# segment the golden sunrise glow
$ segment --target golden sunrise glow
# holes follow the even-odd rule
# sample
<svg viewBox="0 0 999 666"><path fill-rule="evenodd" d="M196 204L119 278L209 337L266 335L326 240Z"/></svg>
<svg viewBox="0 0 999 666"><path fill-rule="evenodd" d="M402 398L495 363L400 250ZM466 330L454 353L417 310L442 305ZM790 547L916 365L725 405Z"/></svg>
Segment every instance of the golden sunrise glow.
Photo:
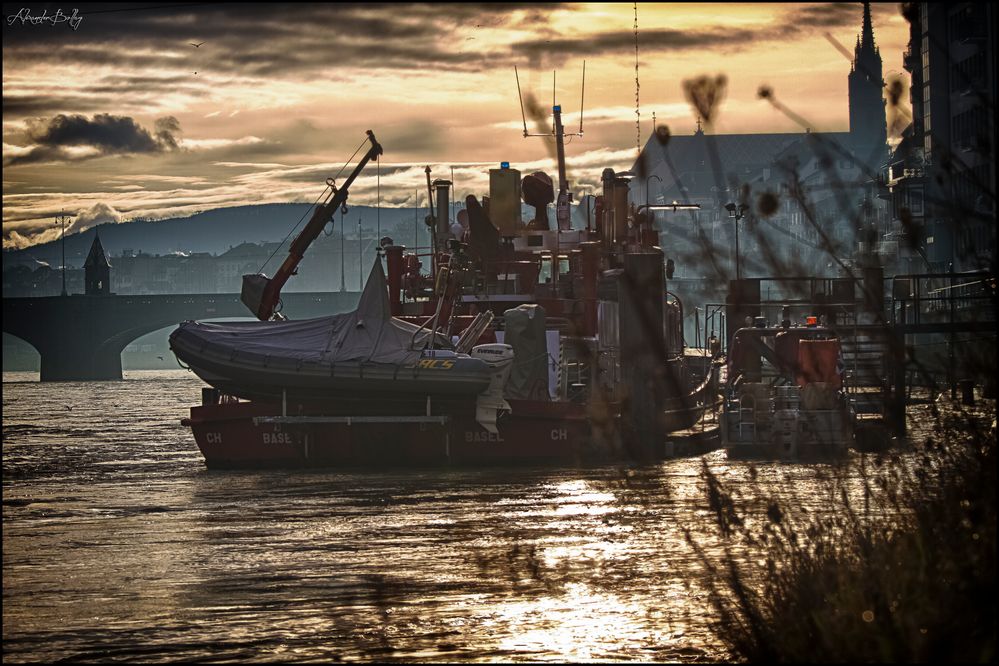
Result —
<svg viewBox="0 0 999 666"><path fill-rule="evenodd" d="M543 139L524 139L514 66L518 66L522 91L548 108L552 97L552 72L557 70L555 98L563 107L567 128L578 128L581 70L586 60L584 134L566 147L574 190L583 191L595 184L603 167L629 168L636 154L634 7L627 2L515 8L447 6L443 11L375 5L354 9L355 30L338 31L323 25L325 7L279 10L276 5L242 11L237 6L86 15L75 33L19 24L4 26L4 248L19 247L58 238L54 217L61 210L80 212L102 203L119 213L117 222L135 217L174 217L213 207L314 199L324 184L315 167L341 165L371 128L384 146L383 205L412 205L412 191L421 187L423 164L454 167L459 186L470 192L486 183L487 166L507 160L520 169L555 168ZM727 76L727 92L711 132L798 132L804 129L757 96L759 85L766 84L815 131L847 130L847 76L851 65L828 38L851 50L861 25L861 5L715 3L638 4L641 143L651 134L653 114L675 134L693 133L697 121L682 92L682 80L704 74ZM46 134L59 114L92 120L99 114L128 119L144 145L89 144L81 137ZM873 6L875 36L889 75L899 73L909 31L895 4ZM374 183L362 177L351 194L354 204L374 204ZM157 120L173 118L167 134L157 134Z"/></svg>

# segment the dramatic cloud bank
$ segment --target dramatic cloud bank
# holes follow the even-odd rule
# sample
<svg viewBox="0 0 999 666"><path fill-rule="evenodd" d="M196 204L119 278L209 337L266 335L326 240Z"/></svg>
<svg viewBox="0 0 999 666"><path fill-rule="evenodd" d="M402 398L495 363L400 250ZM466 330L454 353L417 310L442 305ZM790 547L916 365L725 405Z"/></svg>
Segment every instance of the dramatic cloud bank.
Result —
<svg viewBox="0 0 999 666"><path fill-rule="evenodd" d="M50 119L28 119L25 135L30 144L26 146L13 146L9 157L6 145L3 164L7 167L41 162L76 161L102 156L152 153L178 149L177 136L180 132L180 124L173 116L156 119L153 132L143 128L130 117L98 114L89 119L82 115L68 115L60 114Z"/></svg>

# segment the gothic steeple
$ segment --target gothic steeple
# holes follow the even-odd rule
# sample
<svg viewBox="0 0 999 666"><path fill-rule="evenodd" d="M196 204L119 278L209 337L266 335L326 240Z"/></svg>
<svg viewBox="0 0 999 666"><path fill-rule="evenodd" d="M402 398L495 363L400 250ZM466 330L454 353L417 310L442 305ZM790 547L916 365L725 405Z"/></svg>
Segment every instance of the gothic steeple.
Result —
<svg viewBox="0 0 999 666"><path fill-rule="evenodd" d="M876 169L887 154L887 132L885 110L885 101L883 97L883 64L878 48L875 46L870 3L864 2L862 29L857 41L854 58L849 78L849 108L850 130L857 156L870 167Z"/></svg>
<svg viewBox="0 0 999 666"><path fill-rule="evenodd" d="M874 48L874 40L872 22L869 2L864 2L864 11L861 43L862 47Z"/></svg>
<svg viewBox="0 0 999 666"><path fill-rule="evenodd" d="M99 234L95 233L95 237L84 265L85 273L85 293L89 295L110 295L110 272L111 266L99 238Z"/></svg>

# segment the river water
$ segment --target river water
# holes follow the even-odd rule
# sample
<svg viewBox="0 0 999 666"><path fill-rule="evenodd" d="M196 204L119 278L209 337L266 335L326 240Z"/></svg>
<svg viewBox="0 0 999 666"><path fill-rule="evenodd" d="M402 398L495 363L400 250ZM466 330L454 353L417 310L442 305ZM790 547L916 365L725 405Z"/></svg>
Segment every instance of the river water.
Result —
<svg viewBox="0 0 999 666"><path fill-rule="evenodd" d="M127 371L121 382L39 383L35 373L3 373L3 661L208 661L715 661L727 656L711 629L702 564L682 534L688 528L709 551L715 548L701 473L704 461L729 485L749 483L749 463L729 462L722 451L637 469L618 465L580 469L525 469L223 472L206 470L191 434L179 422L200 399L201 381L185 371ZM770 464L755 467L756 482L775 488L793 487L805 501L825 502L815 478L819 466Z"/></svg>

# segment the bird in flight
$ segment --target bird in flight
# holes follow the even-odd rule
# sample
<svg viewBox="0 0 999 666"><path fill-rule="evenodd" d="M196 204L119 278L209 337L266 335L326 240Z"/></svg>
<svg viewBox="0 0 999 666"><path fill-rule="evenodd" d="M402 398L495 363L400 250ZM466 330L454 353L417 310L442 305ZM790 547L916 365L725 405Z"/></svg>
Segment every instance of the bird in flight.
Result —
<svg viewBox="0 0 999 666"><path fill-rule="evenodd" d="M162 361L164 360L164 357L162 356L157 356L158 359Z"/></svg>
<svg viewBox="0 0 999 666"><path fill-rule="evenodd" d="M206 42L202 41L204 42L196 43L189 43L196 48L198 48Z"/></svg>
<svg viewBox="0 0 999 666"><path fill-rule="evenodd" d="M72 411L73 407L74 406L68 405L64 405L67 410Z"/></svg>

